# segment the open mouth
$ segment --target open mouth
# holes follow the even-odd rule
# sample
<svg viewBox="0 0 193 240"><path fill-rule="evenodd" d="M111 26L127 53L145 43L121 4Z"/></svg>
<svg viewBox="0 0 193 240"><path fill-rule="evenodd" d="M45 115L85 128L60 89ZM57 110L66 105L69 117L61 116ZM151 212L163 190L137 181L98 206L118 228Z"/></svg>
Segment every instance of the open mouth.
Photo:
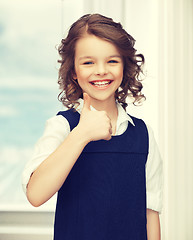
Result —
<svg viewBox="0 0 193 240"><path fill-rule="evenodd" d="M96 81L92 81L89 83L96 87L101 88L102 88L106 87L112 83L112 80L101 80L103 81L98 80Z"/></svg>

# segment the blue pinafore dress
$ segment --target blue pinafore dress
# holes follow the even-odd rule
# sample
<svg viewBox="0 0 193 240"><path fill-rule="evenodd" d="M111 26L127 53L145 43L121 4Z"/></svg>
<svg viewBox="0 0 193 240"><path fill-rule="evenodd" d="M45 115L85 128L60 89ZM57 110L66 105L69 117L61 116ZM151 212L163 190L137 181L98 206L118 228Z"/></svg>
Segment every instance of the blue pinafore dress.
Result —
<svg viewBox="0 0 193 240"><path fill-rule="evenodd" d="M135 126L129 123L127 130L121 136L114 136L108 141L102 140L90 142L84 149L58 193L55 217L54 232L54 240L147 240L146 221L146 188L145 165L147 160L148 150L148 132L145 124L142 120L132 117ZM71 110L60 112L58 114L64 116L69 122L71 130L79 123L80 114Z"/></svg>

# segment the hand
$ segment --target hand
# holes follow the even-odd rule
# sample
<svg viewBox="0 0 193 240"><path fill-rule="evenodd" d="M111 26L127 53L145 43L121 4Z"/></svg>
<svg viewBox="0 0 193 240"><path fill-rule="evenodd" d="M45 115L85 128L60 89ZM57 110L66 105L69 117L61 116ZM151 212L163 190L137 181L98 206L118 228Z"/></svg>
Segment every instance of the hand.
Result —
<svg viewBox="0 0 193 240"><path fill-rule="evenodd" d="M101 139L105 140L109 140L111 139L112 129L111 121L106 112L104 111L91 111L91 100L90 96L86 93L83 94L84 103L79 123L77 127L81 131L87 142L101 140Z"/></svg>

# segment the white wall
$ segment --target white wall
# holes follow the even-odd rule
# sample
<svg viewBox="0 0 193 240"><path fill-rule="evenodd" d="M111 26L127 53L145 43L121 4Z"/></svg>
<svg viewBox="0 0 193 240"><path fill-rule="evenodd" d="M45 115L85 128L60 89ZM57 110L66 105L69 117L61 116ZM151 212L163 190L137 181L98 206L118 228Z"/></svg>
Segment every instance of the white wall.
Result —
<svg viewBox="0 0 193 240"><path fill-rule="evenodd" d="M193 90L193 36L193 2L190 0L160 0L159 7L159 71L158 79L159 85L159 131L160 147L164 158L165 172L165 195L164 202L165 206L163 216L164 240L189 240L193 239L193 185L193 176L192 172L193 168L193 129L192 125L193 121L193 105L192 107L193 98L192 94Z"/></svg>

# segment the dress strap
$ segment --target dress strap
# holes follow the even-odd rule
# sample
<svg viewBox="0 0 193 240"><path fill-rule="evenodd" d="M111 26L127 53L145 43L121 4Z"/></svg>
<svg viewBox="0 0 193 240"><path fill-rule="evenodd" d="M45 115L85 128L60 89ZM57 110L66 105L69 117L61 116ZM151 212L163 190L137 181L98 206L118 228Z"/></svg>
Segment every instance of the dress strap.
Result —
<svg viewBox="0 0 193 240"><path fill-rule="evenodd" d="M74 127L76 127L78 125L80 117L80 114L76 111L74 109L70 109L66 111L61 111L57 113L57 115L61 115L68 120L70 127L70 131L72 131Z"/></svg>

